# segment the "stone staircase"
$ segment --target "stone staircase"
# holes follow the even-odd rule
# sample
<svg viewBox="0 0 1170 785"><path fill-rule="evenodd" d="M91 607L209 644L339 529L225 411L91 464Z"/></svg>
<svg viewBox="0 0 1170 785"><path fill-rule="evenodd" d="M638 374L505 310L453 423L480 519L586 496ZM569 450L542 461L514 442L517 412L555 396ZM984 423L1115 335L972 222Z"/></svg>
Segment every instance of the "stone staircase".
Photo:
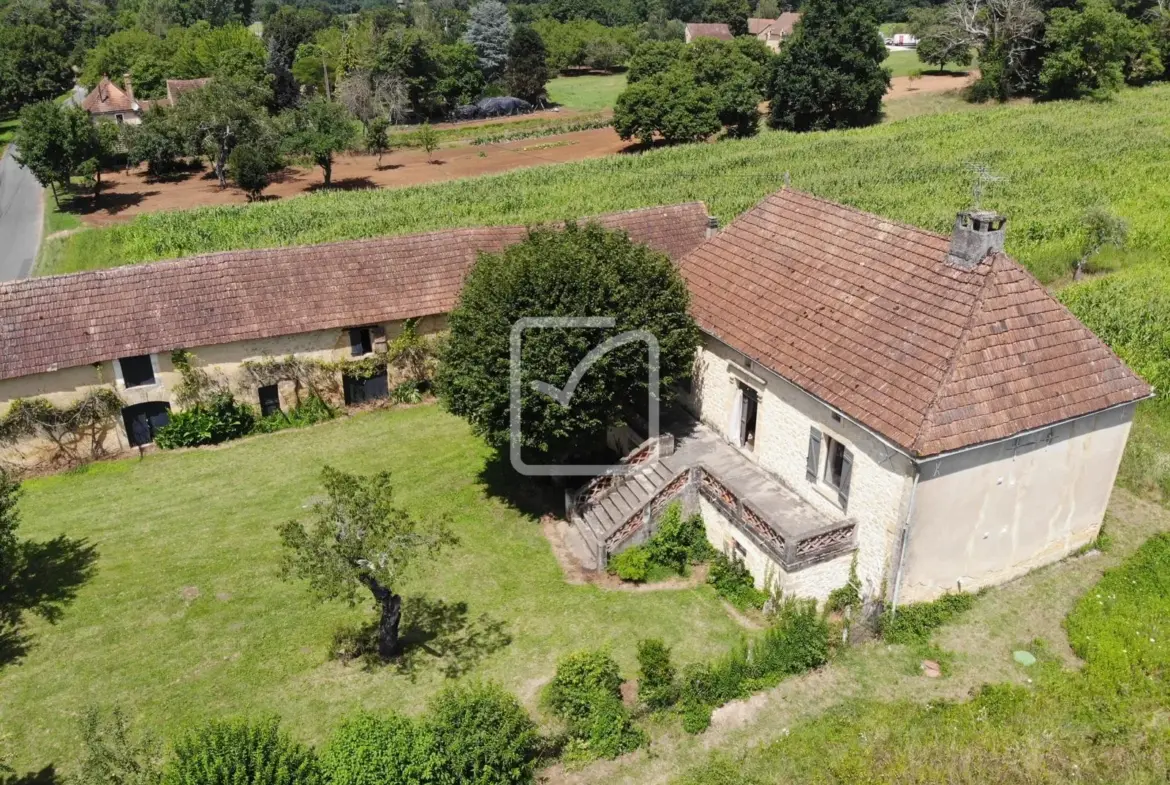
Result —
<svg viewBox="0 0 1170 785"><path fill-rule="evenodd" d="M616 475L604 475L591 481L570 498L567 505L569 522L580 541L575 549L580 559L588 569L604 569L608 542L622 534L622 528L633 521L636 527L648 505L687 468L682 462L671 460L672 440L665 444L651 440L645 443L623 460L624 464L632 467L628 474ZM652 460L656 449L658 460Z"/></svg>

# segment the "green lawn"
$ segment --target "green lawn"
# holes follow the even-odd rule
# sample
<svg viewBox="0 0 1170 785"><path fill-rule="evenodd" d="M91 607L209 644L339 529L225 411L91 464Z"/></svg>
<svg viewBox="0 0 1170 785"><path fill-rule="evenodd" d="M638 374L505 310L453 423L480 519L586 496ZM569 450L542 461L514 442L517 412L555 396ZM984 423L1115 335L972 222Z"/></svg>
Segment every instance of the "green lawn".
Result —
<svg viewBox="0 0 1170 785"><path fill-rule="evenodd" d="M3 155L7 146L12 140L19 125L19 121L16 117L0 118L0 156Z"/></svg>
<svg viewBox="0 0 1170 785"><path fill-rule="evenodd" d="M683 591L605 592L591 586L568 586L535 519L488 495L480 478L488 451L461 422L431 405L362 415L317 427L247 440L230 446L93 465L86 471L30 481L21 505L23 535L39 539L61 534L90 539L100 552L97 573L56 626L34 625L35 647L24 662L0 668L0 736L10 764L20 772L52 763L67 770L76 762L75 721L85 704L124 704L144 723L165 735L202 718L239 713L278 713L300 738L320 741L343 716L362 708L415 710L445 680L444 667L467 667L471 676L497 679L533 706L539 683L552 675L556 658L572 649L608 645L632 675L635 639L658 635L669 641L683 660L703 659L730 646L742 632L707 586ZM413 674L340 665L325 657L332 634L344 623L371 616L365 603L357 609L313 603L306 586L278 579L276 524L303 514L303 505L319 493L318 473L325 462L353 471L393 470L399 502L419 515L448 515L462 543L438 569L406 586L405 596L467 606L468 626L428 644L437 649L498 623L512 641L500 649L479 652L465 641L462 653L437 659L417 649Z"/></svg>
<svg viewBox="0 0 1170 785"><path fill-rule="evenodd" d="M889 53L883 64L892 71L892 77L904 77L915 71L931 72L940 70L936 66L922 62L919 58L917 51L912 50L908 51L893 51ZM947 64L943 70L954 72L966 71L968 68Z"/></svg>
<svg viewBox="0 0 1170 785"><path fill-rule="evenodd" d="M549 100L566 108L581 111L589 111L605 109L612 109L619 94L626 88L626 75L621 73L604 75L564 76L553 78L547 85Z"/></svg>
<svg viewBox="0 0 1170 785"><path fill-rule="evenodd" d="M1081 217L1092 205L1105 204L1129 221L1131 248L1159 257L1170 255L1170 198L1164 185L1170 177L1170 85L1128 90L1109 102L1061 102L988 108L969 112L923 116L853 131L800 134L766 133L754 139L683 146L405 189L323 193L260 204L141 215L126 224L81 232L68 238L61 254L40 272L61 273L218 250L314 243L459 226L551 220L700 199L725 223L783 184L787 174L795 187L919 226L949 233L956 210L971 205L972 176L967 163L981 161L1006 180L990 188L984 203L1009 215L1008 249L1044 281L1063 276L1082 239Z"/></svg>

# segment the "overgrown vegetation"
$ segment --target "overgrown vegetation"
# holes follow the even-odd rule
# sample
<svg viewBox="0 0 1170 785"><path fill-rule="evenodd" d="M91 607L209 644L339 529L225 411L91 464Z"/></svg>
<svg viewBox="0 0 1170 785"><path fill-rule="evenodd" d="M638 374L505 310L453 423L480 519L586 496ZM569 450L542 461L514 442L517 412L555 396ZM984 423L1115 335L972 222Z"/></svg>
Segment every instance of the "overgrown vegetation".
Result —
<svg viewBox="0 0 1170 785"><path fill-rule="evenodd" d="M994 782L1013 784L1121 781L1139 783L1163 781L1170 758L1170 742L1162 722L1170 693L1164 675L1170 663L1164 620L1170 616L1170 534L1154 535L1126 564L1111 570L1078 601L1066 622L1070 643L1085 665L1069 669L1034 645L1041 662L1025 670L1029 683L986 685L972 698L955 702L848 700L819 717L792 727L781 738L735 758L717 757L678 780L680 784L779 782L833 783Z"/></svg>
<svg viewBox="0 0 1170 785"><path fill-rule="evenodd" d="M715 589L719 595L740 610L760 610L770 598L769 592L756 588L754 578L742 560L730 557L722 553L715 553L712 558L708 581Z"/></svg>
<svg viewBox="0 0 1170 785"><path fill-rule="evenodd" d="M644 544L631 546L610 558L609 570L624 581L642 582L672 575L685 575L689 565L701 563L713 557L715 552L706 539L705 528L701 516L696 513L684 519L682 513L682 503L676 500L670 503L663 511L651 538Z"/></svg>
<svg viewBox="0 0 1170 785"><path fill-rule="evenodd" d="M91 457L99 457L105 454L105 439L116 426L116 419L124 404L116 392L108 387L100 386L86 392L76 400L65 406L59 406L42 397L13 400L4 414L0 418L0 446L11 446L29 438L42 438L52 445L53 453L45 460L50 464L79 463Z"/></svg>
<svg viewBox="0 0 1170 785"><path fill-rule="evenodd" d="M911 603L898 606L896 611L885 611L879 622L879 627L882 637L888 642L905 644L926 642L935 630L971 608L977 595L966 593L947 593L933 601L918 603Z"/></svg>
<svg viewBox="0 0 1170 785"><path fill-rule="evenodd" d="M564 753L567 760L578 762L599 758L613 758L644 745L647 741L647 735L634 724L629 712L622 703L621 687L622 681L618 665L607 651L595 650L575 652L558 661L556 674L544 691L542 700L552 713L566 723L569 737Z"/></svg>
<svg viewBox="0 0 1170 785"><path fill-rule="evenodd" d="M690 665L682 672L680 700L684 729L689 733L700 733L708 727L712 710L730 701L746 697L752 692L772 686L784 678L821 666L828 661L830 654L830 627L822 615L818 613L815 601L786 598L778 603L771 625L758 637L748 642L743 642L721 657L710 662Z"/></svg>

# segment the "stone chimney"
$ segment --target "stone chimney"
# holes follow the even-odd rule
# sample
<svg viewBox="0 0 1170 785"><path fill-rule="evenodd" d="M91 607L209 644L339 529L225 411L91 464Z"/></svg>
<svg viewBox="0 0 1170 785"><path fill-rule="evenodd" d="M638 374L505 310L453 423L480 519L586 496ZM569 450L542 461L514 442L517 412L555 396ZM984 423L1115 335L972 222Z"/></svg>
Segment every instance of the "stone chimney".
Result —
<svg viewBox="0 0 1170 785"><path fill-rule="evenodd" d="M1006 231L1006 217L987 211L963 211L957 215L947 260L948 264L965 269L972 269L991 254L1003 251Z"/></svg>
<svg viewBox="0 0 1170 785"><path fill-rule="evenodd" d="M706 235L707 238L711 238L717 234L719 230L719 219L715 216L708 216L707 222Z"/></svg>
<svg viewBox="0 0 1170 785"><path fill-rule="evenodd" d="M132 81L130 73L125 73L123 76L124 91L132 104L136 104L136 100L134 95Z"/></svg>

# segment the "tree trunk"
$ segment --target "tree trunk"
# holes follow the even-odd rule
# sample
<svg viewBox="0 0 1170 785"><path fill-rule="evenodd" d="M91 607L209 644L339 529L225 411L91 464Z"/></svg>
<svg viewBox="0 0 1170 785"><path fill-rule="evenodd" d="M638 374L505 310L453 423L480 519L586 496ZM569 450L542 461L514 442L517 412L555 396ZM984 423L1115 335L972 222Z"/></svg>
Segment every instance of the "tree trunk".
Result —
<svg viewBox="0 0 1170 785"><path fill-rule="evenodd" d="M331 185L331 177L332 161L328 160L321 163L324 174L324 187L328 189Z"/></svg>
<svg viewBox="0 0 1170 785"><path fill-rule="evenodd" d="M51 181L50 186L53 194L55 205L59 210L60 206L58 192L56 187L56 183Z"/></svg>
<svg viewBox="0 0 1170 785"><path fill-rule="evenodd" d="M399 644L399 631L402 601L401 596L394 593L371 578L366 577L361 580L371 592L380 608L380 616L377 636L378 654L384 660L392 659L398 652Z"/></svg>

